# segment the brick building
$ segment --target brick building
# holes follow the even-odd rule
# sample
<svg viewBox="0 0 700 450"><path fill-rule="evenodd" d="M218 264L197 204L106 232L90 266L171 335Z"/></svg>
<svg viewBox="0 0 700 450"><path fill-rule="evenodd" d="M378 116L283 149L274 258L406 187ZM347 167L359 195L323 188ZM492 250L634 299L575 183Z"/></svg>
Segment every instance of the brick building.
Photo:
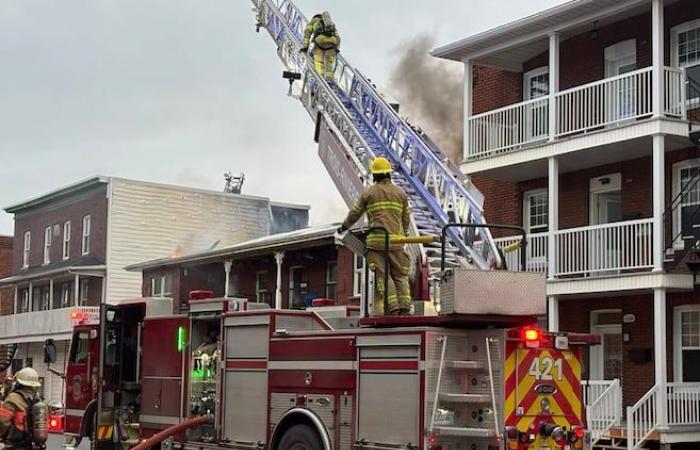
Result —
<svg viewBox="0 0 700 450"><path fill-rule="evenodd" d="M0 279L9 276L12 272L12 260L13 236L0 236ZM0 288L0 315L5 315L13 313L13 300L14 296L12 288Z"/></svg>
<svg viewBox="0 0 700 450"><path fill-rule="evenodd" d="M96 314L101 302L111 303L121 299L139 296L141 289L141 275L124 270L124 266L145 260L229 245L278 232L284 232L308 224L308 207L275 203L266 198L210 191L108 177L97 176L53 191L4 209L15 216L15 233L11 272L0 280L0 288L13 288L10 315L0 317L0 344L20 343L13 370L32 365L44 379L45 395L49 400L61 400L63 391L61 378L50 373L43 361L43 341L49 337L56 341L58 352L57 368L63 366L72 329L71 312L78 310Z"/></svg>
<svg viewBox="0 0 700 450"><path fill-rule="evenodd" d="M521 224L528 231L527 270L546 272L550 329L600 333L604 344L591 350L586 368L591 387L611 398L622 397L613 417L601 417L601 434L637 419L640 435L631 442L637 449L650 435L665 444L700 441L700 397L700 295L696 292L694 275L700 219L700 151L690 139L700 112L700 3L690 0L577 0L436 49L433 55L465 64L464 154L461 168L483 192L488 222ZM654 411L653 420L640 420L644 408ZM515 237L500 235L500 244L514 243ZM513 264L519 255L509 254Z"/></svg>

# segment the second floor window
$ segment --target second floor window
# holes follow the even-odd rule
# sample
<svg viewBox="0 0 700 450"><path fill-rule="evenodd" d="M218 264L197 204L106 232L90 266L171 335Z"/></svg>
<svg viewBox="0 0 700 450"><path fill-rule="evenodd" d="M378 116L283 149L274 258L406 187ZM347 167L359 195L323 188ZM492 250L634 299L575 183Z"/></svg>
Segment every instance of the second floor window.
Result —
<svg viewBox="0 0 700 450"><path fill-rule="evenodd" d="M72 283L68 282L62 285L61 296L61 307L66 308L70 306L72 302Z"/></svg>
<svg viewBox="0 0 700 450"><path fill-rule="evenodd" d="M337 294L337 261L331 261L327 263L326 276L326 298L335 299Z"/></svg>
<svg viewBox="0 0 700 450"><path fill-rule="evenodd" d="M159 297L157 298L172 297L172 281L171 276L159 276L151 278L151 297Z"/></svg>
<svg viewBox="0 0 700 450"><path fill-rule="evenodd" d="M700 102L700 19L696 19L672 28L671 33L671 45L672 61L675 66L685 69L687 80L687 98L697 103Z"/></svg>
<svg viewBox="0 0 700 450"><path fill-rule="evenodd" d="M52 227L49 226L45 228L44 244L43 261L44 264L50 264L50 253L52 242Z"/></svg>
<svg viewBox="0 0 700 450"><path fill-rule="evenodd" d="M24 233L23 249L22 268L29 268L29 260L31 244L31 232L28 231Z"/></svg>
<svg viewBox="0 0 700 450"><path fill-rule="evenodd" d="M87 215L83 217L82 230L82 254L85 255L89 254L90 250L91 223L91 216Z"/></svg>
<svg viewBox="0 0 700 450"><path fill-rule="evenodd" d="M63 235L62 258L65 260L70 257L70 251L71 229L71 221L66 221L63 226Z"/></svg>

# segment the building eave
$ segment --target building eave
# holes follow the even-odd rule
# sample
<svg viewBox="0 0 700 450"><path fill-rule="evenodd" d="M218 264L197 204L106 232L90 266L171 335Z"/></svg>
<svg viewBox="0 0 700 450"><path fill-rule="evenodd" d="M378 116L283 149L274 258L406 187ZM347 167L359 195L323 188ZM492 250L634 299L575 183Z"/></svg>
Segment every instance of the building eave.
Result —
<svg viewBox="0 0 700 450"><path fill-rule="evenodd" d="M110 179L109 177L99 176L95 176L68 185L39 196L34 197L17 204L12 205L4 208L5 212L12 214L20 212L54 200L58 198L69 196L75 193L100 184L105 184L109 183Z"/></svg>
<svg viewBox="0 0 700 450"><path fill-rule="evenodd" d="M0 279L0 287L2 287L30 281L60 274L82 274L91 273L96 274L100 272L103 272L107 269L105 265L82 265L78 266L70 266L53 269L48 269L45 271L35 272L27 274L19 274Z"/></svg>

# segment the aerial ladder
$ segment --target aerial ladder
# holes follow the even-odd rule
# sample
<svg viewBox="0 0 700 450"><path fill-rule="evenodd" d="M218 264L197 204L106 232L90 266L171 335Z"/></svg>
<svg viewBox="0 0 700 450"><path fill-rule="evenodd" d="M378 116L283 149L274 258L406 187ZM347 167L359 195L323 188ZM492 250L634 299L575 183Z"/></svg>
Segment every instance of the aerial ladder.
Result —
<svg viewBox="0 0 700 450"><path fill-rule="evenodd" d="M335 78L329 81L318 75L309 56L299 51L303 46L303 32L309 20L290 0L252 0L257 20L256 29L265 28L276 43L278 55L286 69L282 75L290 81L289 94L299 99L313 120L323 119L336 136L353 167L355 175L366 185L370 183L369 166L374 157L383 156L390 160L396 171L392 180L408 194L413 220L410 235L435 236L436 242L410 247L414 257L419 253L423 264L428 266L429 274L437 273L440 263L440 249L437 241L444 226L450 223L485 225L483 209L483 196L464 174L456 167L429 137L403 119L372 83L339 54L336 59ZM472 228L453 227L445 230L448 241L446 252L447 266L484 269L502 266L502 257L487 227L476 226Z"/></svg>

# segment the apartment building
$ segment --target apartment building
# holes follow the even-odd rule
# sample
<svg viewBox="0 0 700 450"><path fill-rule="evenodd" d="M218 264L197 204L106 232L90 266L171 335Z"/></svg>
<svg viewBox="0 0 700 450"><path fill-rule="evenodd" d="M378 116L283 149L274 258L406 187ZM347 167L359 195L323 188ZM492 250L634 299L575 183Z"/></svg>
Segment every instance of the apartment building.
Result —
<svg viewBox="0 0 700 450"><path fill-rule="evenodd" d="M48 338L55 339L58 351L57 369L62 369L72 328L71 314L78 311L96 315L102 302L112 303L121 299L140 296L142 284L140 274L124 270L125 266L141 261L161 257L173 257L186 253L225 246L308 224L308 206L277 204L266 198L210 191L109 177L96 176L53 191L6 208L15 217L15 232L11 274L0 280L0 288L13 288L12 314L0 317L0 344L20 343L13 370L32 365L44 379L46 399L61 400L63 391L61 378L50 373L43 361L43 341ZM167 284L158 288L167 291Z"/></svg>
<svg viewBox="0 0 700 450"><path fill-rule="evenodd" d="M521 224L528 231L527 270L547 273L548 319L550 329L601 333L603 344L591 350L587 365L589 425L597 427L596 441L609 442L612 437L626 438L629 448L637 448L657 440L664 449L679 442L700 442L700 297L695 283L700 217L700 151L696 145L695 120L700 119L700 2L689 0L574 0L534 15L435 49L432 55L464 63L464 151L461 168L483 192L488 222ZM500 235L500 244L513 243L517 237ZM512 267L517 267L518 253L508 254Z"/></svg>
<svg viewBox="0 0 700 450"><path fill-rule="evenodd" d="M0 279L10 275L12 271L12 260L13 236L0 236ZM0 288L0 315L5 315L13 313L13 292L11 288Z"/></svg>

